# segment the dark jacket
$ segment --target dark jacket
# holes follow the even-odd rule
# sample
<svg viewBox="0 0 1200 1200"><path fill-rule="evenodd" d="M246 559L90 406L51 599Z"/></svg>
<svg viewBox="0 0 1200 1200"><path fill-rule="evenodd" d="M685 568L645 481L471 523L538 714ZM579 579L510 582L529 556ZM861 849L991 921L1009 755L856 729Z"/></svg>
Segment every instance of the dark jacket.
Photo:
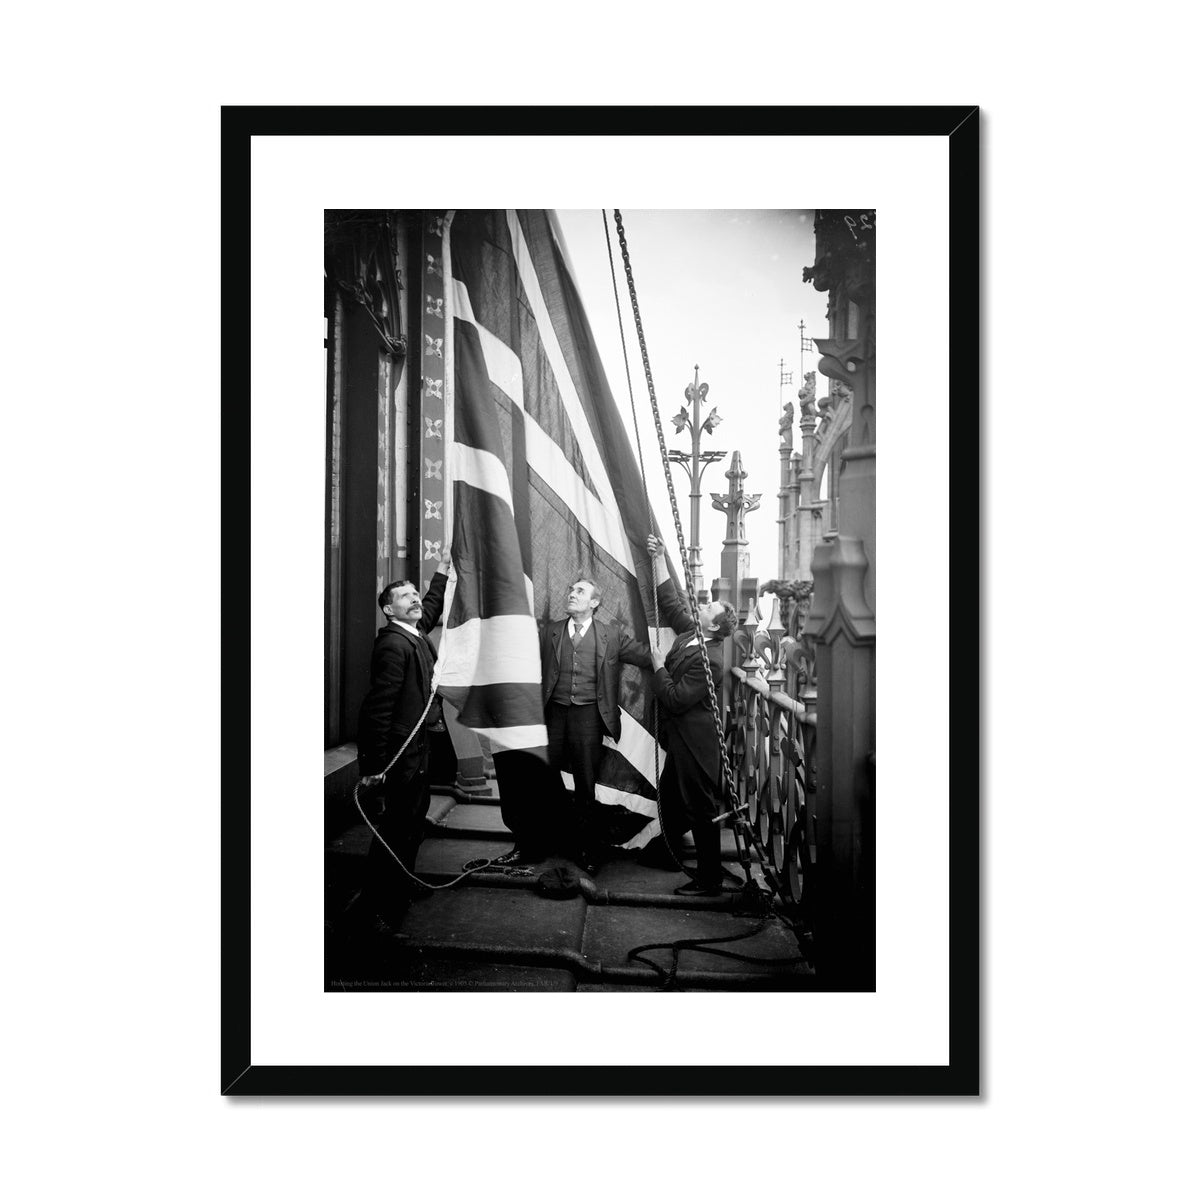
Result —
<svg viewBox="0 0 1200 1200"><path fill-rule="evenodd" d="M597 705L602 722L608 734L617 742L620 737L620 719L619 696L620 663L629 663L649 670L652 666L647 647L633 639L619 627L602 622L593 618L592 628L595 634L597 677ZM569 622L569 618L553 622L542 630L541 641L543 706L548 704L560 672L560 649Z"/></svg>
<svg viewBox="0 0 1200 1200"><path fill-rule="evenodd" d="M357 737L360 773L375 774L383 771L421 716L429 697L434 655L426 652L409 633L390 622L378 631L372 654L369 688L360 708ZM417 629L424 634L435 627L442 611L447 576L440 573L434 575L423 601L423 615ZM397 768L408 771L419 765L427 749L428 735L423 727L412 740Z"/></svg>
<svg viewBox="0 0 1200 1200"><path fill-rule="evenodd" d="M689 755L715 784L721 780L720 753L703 664L703 654L707 652L716 698L720 701L723 674L723 651L721 639L706 640L703 651L699 645L685 645L695 637L695 628L687 605L669 581L658 586L659 613L680 636L667 655L665 665L652 675L651 686L665 716L663 731L669 753Z"/></svg>

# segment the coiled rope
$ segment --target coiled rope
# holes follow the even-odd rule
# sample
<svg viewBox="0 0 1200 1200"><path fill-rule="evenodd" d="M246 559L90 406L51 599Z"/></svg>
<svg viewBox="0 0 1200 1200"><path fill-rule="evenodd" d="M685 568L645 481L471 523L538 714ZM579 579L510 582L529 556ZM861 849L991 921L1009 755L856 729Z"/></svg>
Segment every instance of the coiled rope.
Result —
<svg viewBox="0 0 1200 1200"><path fill-rule="evenodd" d="M353 795L355 805L366 824L374 836L404 873L414 884L431 891L445 889L455 885L470 875L487 869L495 860L489 859L473 865L449 882L441 884L432 884L420 878L410 871L366 813L360 800L360 788L382 788L389 773L404 753L424 723L432 705L440 677L442 662L436 658L430 685L430 694L420 717L400 747L381 773L361 778L356 782Z"/></svg>

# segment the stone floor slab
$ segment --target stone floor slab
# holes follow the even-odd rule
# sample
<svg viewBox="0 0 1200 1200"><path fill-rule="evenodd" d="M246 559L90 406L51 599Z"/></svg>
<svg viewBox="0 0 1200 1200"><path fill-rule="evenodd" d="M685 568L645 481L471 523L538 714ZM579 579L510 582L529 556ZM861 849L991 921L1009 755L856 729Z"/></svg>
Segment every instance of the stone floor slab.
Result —
<svg viewBox="0 0 1200 1200"><path fill-rule="evenodd" d="M434 893L412 905L398 929L411 944L423 943L448 946L493 946L498 953L507 948L526 949L541 952L580 950L586 903L578 896L567 900L550 900L527 891L482 887L478 888L456 888Z"/></svg>
<svg viewBox="0 0 1200 1200"><path fill-rule="evenodd" d="M455 805L438 825L438 829L451 836L490 835L511 839L511 833L503 823L499 806L469 803L460 803Z"/></svg>

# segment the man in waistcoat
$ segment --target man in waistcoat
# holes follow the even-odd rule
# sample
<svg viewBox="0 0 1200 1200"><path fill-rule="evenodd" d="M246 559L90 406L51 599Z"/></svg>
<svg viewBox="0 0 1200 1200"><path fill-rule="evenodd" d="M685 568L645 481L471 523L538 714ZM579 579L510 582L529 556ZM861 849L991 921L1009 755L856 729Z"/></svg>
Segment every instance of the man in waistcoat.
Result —
<svg viewBox="0 0 1200 1200"><path fill-rule="evenodd" d="M566 619L553 622L543 630L541 638L542 675L549 762L552 773L569 772L574 778L574 801L565 839L578 865L590 873L596 869L602 839L595 833L595 783L605 734L617 741L620 737L619 679L621 662L649 669L651 662L647 648L618 627L596 619L602 596L599 586L591 579L579 579L568 588ZM516 837L515 849L496 861L506 865L540 861L544 856L547 837L510 804L503 817Z"/></svg>

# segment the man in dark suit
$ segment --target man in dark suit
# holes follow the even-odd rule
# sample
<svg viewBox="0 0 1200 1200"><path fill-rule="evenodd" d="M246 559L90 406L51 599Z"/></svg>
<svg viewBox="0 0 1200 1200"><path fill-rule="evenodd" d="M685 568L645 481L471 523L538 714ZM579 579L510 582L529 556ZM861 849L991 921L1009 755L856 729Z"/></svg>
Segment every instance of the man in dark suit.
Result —
<svg viewBox="0 0 1200 1200"><path fill-rule="evenodd" d="M441 718L440 701L432 693L436 653L425 635L435 627L441 615L450 561L446 552L422 602L413 583L401 579L388 584L377 600L387 622L377 633L372 654L369 689L360 708L357 739L360 778L386 773L386 779L376 794L385 808L375 824L386 846L374 837L368 852L365 885L366 897L385 922L394 923L405 911L416 887L392 857L389 847L409 871L413 871L430 802L427 772L430 742L429 730L438 726ZM411 733L412 738L397 761L392 761Z"/></svg>
<svg viewBox="0 0 1200 1200"><path fill-rule="evenodd" d="M723 668L721 642L731 634L737 620L731 606L719 601L697 606L704 642L697 636L688 605L671 582L666 568L663 544L651 534L646 545L653 563L660 613L679 636L665 655L656 648L650 650L655 670L650 684L666 718L662 723L668 753L659 783L665 835L678 858L682 853L682 831L691 829L696 849L697 877L676 891L684 895L720 895L723 874L720 862L720 827L712 822L721 810L721 797L724 787L718 737L704 669L705 655L709 661L715 694L720 703Z"/></svg>
<svg viewBox="0 0 1200 1200"><path fill-rule="evenodd" d="M518 841L513 850L496 861L506 865L540 861L545 853L545 842L557 834L585 872L595 871L603 840L596 829L599 802L595 798L595 783L605 733L616 741L620 739L619 664L630 663L649 670L651 662L647 648L618 627L595 619L603 594L593 580L579 579L567 589L567 618L553 622L541 632L543 699L548 737L549 766L557 779L560 771L572 773L575 788L573 810L558 830L535 829L531 806L516 806L510 798L501 813Z"/></svg>

